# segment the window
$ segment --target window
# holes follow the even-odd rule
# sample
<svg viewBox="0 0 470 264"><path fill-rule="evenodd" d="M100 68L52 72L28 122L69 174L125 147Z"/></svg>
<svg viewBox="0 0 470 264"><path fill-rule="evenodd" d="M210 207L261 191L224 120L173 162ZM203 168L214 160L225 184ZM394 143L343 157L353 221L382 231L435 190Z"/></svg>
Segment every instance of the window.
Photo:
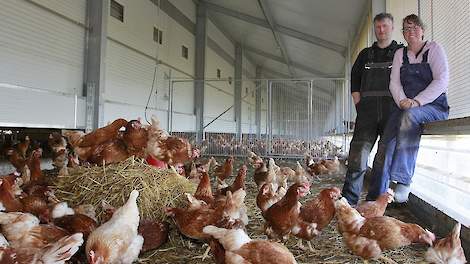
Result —
<svg viewBox="0 0 470 264"><path fill-rule="evenodd" d="M122 22L124 21L124 6L117 2L118 1L112 0L111 0L110 15L115 18Z"/></svg>
<svg viewBox="0 0 470 264"><path fill-rule="evenodd" d="M154 26L153 35L153 40L157 43L162 44L162 33L163 35L162 31L155 27Z"/></svg>
<svg viewBox="0 0 470 264"><path fill-rule="evenodd" d="M254 92L253 90L251 93L251 97L254 98L255 97Z"/></svg>
<svg viewBox="0 0 470 264"><path fill-rule="evenodd" d="M159 31L155 26L153 29L153 40L158 43L159 35L158 33Z"/></svg>
<svg viewBox="0 0 470 264"><path fill-rule="evenodd" d="M217 78L220 79L221 77L221 70L219 69L217 69Z"/></svg>
<svg viewBox="0 0 470 264"><path fill-rule="evenodd" d="M248 93L248 87L246 87L245 90L245 95L249 94Z"/></svg>
<svg viewBox="0 0 470 264"><path fill-rule="evenodd" d="M188 59L188 49L187 47L183 45L182 48L182 57L186 59Z"/></svg>

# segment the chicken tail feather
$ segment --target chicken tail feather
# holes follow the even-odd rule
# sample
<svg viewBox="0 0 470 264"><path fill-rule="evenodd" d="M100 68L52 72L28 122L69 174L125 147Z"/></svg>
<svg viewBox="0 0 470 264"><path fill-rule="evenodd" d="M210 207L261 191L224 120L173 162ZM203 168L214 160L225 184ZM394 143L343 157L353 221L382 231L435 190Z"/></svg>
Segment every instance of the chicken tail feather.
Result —
<svg viewBox="0 0 470 264"><path fill-rule="evenodd" d="M43 263L47 264L58 263L63 263L70 258L77 252L79 248L84 242L82 233L76 233L76 234L62 238L55 243L50 245L46 247L42 250L42 254L39 259L41 259Z"/></svg>
<svg viewBox="0 0 470 264"><path fill-rule="evenodd" d="M365 259L373 259L378 258L381 254L381 249L379 245L376 240L371 239L361 236L354 234L346 233L343 234L346 243L350 250L356 255L360 256Z"/></svg>
<svg viewBox="0 0 470 264"><path fill-rule="evenodd" d="M228 230L226 229L220 228L210 225L203 228L203 232L210 235L216 239L218 240L226 236L226 234Z"/></svg>

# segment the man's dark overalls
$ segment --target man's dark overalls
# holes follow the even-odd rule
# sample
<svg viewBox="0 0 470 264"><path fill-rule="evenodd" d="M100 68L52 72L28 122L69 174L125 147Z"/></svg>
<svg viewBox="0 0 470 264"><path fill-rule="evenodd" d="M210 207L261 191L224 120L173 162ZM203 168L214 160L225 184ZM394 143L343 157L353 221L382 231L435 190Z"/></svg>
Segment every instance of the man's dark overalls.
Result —
<svg viewBox="0 0 470 264"><path fill-rule="evenodd" d="M393 41L391 45L384 49L380 49L375 43L367 52L367 62L364 67L360 88L361 100L356 106L357 114L355 128L352 141L351 140L348 161L348 168L342 194L346 198L350 204L354 205L358 202L363 186L363 181L367 168L367 163L370 152L380 134L381 141L393 101L389 89L390 76L393 58L395 51L402 46ZM378 197L367 197L372 200Z"/></svg>
<svg viewBox="0 0 470 264"><path fill-rule="evenodd" d="M418 107L402 110L393 104L390 115L389 120L382 138L379 143L378 151L375 158L378 162L374 162L371 185L368 197L374 189L375 195L385 192L389 186L390 181L395 181L401 184L410 185L414 174L416 162L422 131L422 124L447 119L449 114L449 107L446 94L443 93L431 103ZM421 63L410 64L407 54L407 49L405 46L403 54L403 64L400 69L400 79L405 95L409 98L413 98L428 87L433 80L433 75L428 60L428 49L423 55L423 59Z"/></svg>

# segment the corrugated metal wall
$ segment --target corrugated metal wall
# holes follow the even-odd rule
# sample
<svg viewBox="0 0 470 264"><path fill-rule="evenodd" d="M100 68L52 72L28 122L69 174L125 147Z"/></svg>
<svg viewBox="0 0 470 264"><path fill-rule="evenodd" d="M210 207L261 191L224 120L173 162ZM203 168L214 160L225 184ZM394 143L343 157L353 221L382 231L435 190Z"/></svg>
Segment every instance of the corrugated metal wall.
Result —
<svg viewBox="0 0 470 264"><path fill-rule="evenodd" d="M470 39L470 28L467 26L470 25L470 0L451 0L439 1L427 0L425 1L420 1L420 14L425 24L425 39L434 40L443 46L447 54L449 64L450 78L448 97L451 108L449 118L454 118L470 116L470 88L468 79L470 75L470 51L469 47Z"/></svg>
<svg viewBox="0 0 470 264"><path fill-rule="evenodd" d="M81 97L82 91L84 60L85 30L84 24L86 8L86 0L42 1L27 1L5 0L1 2L0 15L0 83L1 90L0 100L1 124L15 126L58 127L65 128L84 127L84 101Z"/></svg>

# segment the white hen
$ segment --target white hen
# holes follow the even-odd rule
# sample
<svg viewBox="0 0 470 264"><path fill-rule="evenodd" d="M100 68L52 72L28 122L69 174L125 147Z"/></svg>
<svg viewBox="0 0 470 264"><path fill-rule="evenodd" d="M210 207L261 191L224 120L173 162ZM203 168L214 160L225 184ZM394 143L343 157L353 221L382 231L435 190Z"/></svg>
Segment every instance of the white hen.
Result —
<svg viewBox="0 0 470 264"><path fill-rule="evenodd" d="M133 190L128 200L123 206L116 210L111 219L99 227L91 233L87 241L86 247L86 251L89 263L94 264L115 263L130 264L137 259L143 244L143 237L137 234L140 218L136 200L139 194L138 190Z"/></svg>
<svg viewBox="0 0 470 264"><path fill-rule="evenodd" d="M229 264L252 263L261 263L272 264L276 263L293 264L297 263L291 252L283 245L278 243L265 240L251 240L248 236L242 229L224 229L209 225L209 226L204 227L203 232L210 235L219 241L225 249L225 263Z"/></svg>

